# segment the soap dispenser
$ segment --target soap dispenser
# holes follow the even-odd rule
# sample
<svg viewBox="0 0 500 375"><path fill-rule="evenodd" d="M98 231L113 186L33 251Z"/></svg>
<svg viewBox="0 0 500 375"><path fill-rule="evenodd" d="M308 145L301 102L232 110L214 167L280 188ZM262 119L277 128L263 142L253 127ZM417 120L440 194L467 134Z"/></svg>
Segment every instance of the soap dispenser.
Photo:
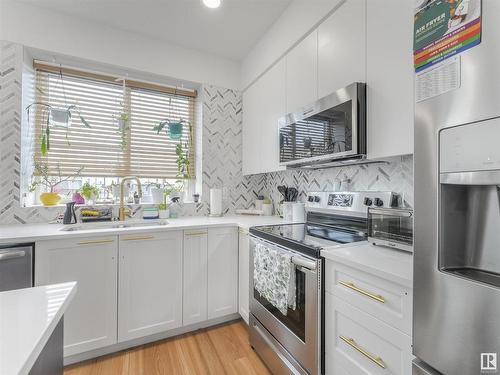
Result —
<svg viewBox="0 0 500 375"><path fill-rule="evenodd" d="M63 220L63 224L74 224L77 222L75 208L75 202L68 202L70 203L66 203L66 209Z"/></svg>

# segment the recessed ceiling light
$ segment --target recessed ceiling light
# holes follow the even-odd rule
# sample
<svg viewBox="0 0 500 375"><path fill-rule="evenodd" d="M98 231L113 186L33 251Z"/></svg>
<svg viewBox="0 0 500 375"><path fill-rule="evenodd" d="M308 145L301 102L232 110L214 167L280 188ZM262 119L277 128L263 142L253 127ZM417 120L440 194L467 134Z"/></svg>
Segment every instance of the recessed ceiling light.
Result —
<svg viewBox="0 0 500 375"><path fill-rule="evenodd" d="M208 7L209 8L218 8L221 4L221 0L203 0L204 5Z"/></svg>

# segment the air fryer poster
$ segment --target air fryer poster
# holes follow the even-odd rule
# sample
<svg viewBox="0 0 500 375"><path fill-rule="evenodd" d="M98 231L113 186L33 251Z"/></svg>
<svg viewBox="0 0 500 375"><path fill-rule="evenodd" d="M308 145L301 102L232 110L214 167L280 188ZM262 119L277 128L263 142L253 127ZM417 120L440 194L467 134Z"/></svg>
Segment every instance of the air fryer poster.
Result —
<svg viewBox="0 0 500 375"><path fill-rule="evenodd" d="M414 65L417 73L442 61L477 45L481 42L481 0L416 0L416 5L414 19Z"/></svg>

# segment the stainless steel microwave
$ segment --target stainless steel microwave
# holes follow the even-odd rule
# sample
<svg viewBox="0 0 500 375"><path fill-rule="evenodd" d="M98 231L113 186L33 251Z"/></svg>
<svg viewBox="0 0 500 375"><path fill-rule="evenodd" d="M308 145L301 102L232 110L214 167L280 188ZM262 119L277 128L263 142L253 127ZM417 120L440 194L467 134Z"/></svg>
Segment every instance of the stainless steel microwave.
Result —
<svg viewBox="0 0 500 375"><path fill-rule="evenodd" d="M354 83L341 89L294 113L288 114L279 120L279 153L280 165L290 167L304 167L349 159L361 159L366 157L366 85L362 83Z"/></svg>

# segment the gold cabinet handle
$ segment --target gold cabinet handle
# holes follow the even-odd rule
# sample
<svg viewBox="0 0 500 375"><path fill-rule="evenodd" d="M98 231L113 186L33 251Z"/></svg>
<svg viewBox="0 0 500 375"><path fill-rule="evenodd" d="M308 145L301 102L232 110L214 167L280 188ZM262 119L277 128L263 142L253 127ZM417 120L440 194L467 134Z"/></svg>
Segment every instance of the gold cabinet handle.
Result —
<svg viewBox="0 0 500 375"><path fill-rule="evenodd" d="M339 285L340 284L346 287L359 293L375 300L382 303L385 303L385 299L383 296L366 291L358 287L354 284L351 282L339 281Z"/></svg>
<svg viewBox="0 0 500 375"><path fill-rule="evenodd" d="M121 240L125 241L129 241L144 240L154 239L156 237L149 235L145 235L147 236L135 236L125 237Z"/></svg>
<svg viewBox="0 0 500 375"><path fill-rule="evenodd" d="M206 235L207 233L206 231L202 232L201 231L199 232L193 232L185 233L185 236L193 236Z"/></svg>
<svg viewBox="0 0 500 375"><path fill-rule="evenodd" d="M86 240L80 241L79 240L78 245L97 244L111 243L115 241L112 239L103 239L101 240Z"/></svg>
<svg viewBox="0 0 500 375"><path fill-rule="evenodd" d="M363 355L383 369L386 369L386 365L385 363L380 356L376 356L371 354L359 346L353 338L349 338L341 335L338 337L341 339L350 346Z"/></svg>

